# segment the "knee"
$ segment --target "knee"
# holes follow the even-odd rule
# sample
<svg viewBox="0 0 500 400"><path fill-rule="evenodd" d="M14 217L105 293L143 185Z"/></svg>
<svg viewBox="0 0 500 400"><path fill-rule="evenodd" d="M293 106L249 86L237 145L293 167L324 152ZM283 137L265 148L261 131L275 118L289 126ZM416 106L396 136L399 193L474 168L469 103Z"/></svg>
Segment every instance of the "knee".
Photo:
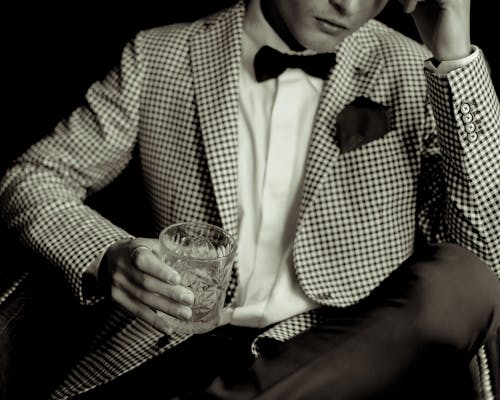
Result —
<svg viewBox="0 0 500 400"><path fill-rule="evenodd" d="M475 303L484 301L484 306L489 307L495 305L500 305L498 296L500 292L499 279L493 271L477 256L469 250L454 244L445 243L428 246L417 258L415 272L426 290L440 298L445 299L449 297L452 301L460 303L465 300Z"/></svg>
<svg viewBox="0 0 500 400"><path fill-rule="evenodd" d="M417 260L414 265L415 285L418 301L417 306L416 328L430 341L444 343L459 348L470 347L471 342L484 341L488 337L494 334L500 321L500 284L498 278L488 266L470 251L454 244L441 244L430 246L417 256Z"/></svg>

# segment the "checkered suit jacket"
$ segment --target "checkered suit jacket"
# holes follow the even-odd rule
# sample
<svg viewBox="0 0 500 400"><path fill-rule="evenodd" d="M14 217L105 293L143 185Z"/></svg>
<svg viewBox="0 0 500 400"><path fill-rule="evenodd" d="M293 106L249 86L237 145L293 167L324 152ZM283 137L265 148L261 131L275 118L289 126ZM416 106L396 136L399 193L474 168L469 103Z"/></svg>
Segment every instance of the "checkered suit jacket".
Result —
<svg viewBox="0 0 500 400"><path fill-rule="evenodd" d="M456 242L474 251L500 274L498 215L498 161L500 109L482 56L464 68L441 77L423 70L423 61L430 55L418 44L373 20L345 40L337 54L337 63L325 85L311 139L299 220L292 254L298 278L306 295L324 306L349 306L368 294L412 253L416 234L430 242L443 241ZM62 268L78 299L86 305L97 301L82 292L82 272L108 244L130 235L83 204L86 196L108 184L123 170L138 145L143 176L158 231L167 224L184 220L199 220L221 225L237 237L237 125L240 54L244 1L195 23L168 26L142 32L124 49L121 65L87 91L86 104L57 126L52 134L33 146L12 167L1 184L2 213L10 225L19 231L23 240ZM174 334L170 339L116 307L92 341L91 350L77 364L53 394L53 399L67 398L109 381L183 341L187 336ZM388 108L390 129L384 136L342 153L337 140L336 115L357 97L365 97ZM310 327L321 318L321 310L285 320L262 335L284 340ZM228 295L232 297L237 286L235 273ZM258 353L258 340L252 349Z"/></svg>

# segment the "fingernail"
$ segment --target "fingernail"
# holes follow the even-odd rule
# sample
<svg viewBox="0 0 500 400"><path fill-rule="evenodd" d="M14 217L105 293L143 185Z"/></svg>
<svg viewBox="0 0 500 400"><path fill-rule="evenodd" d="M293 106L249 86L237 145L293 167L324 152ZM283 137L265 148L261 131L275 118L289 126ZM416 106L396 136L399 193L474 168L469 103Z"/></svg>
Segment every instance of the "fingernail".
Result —
<svg viewBox="0 0 500 400"><path fill-rule="evenodd" d="M187 320L191 319L192 313L191 309L187 308L182 308L179 312L179 316L184 319Z"/></svg>
<svg viewBox="0 0 500 400"><path fill-rule="evenodd" d="M175 273L175 274L170 275L169 282L172 284L176 285L180 284L181 279L179 275L180 274Z"/></svg>
<svg viewBox="0 0 500 400"><path fill-rule="evenodd" d="M187 305L190 306L194 303L194 295L190 292L185 292L181 297L181 302L182 302Z"/></svg>

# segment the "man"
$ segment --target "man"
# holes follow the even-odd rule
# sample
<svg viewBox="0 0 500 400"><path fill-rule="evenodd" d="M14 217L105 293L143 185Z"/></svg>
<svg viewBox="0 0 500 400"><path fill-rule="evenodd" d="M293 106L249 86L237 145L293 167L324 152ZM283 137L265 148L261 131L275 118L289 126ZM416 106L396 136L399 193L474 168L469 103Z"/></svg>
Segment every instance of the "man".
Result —
<svg viewBox="0 0 500 400"><path fill-rule="evenodd" d="M250 0L199 21L141 32L124 50L121 66L88 90L87 103L17 161L1 183L2 211L8 222L26 242L62 268L80 303L92 305L107 294L115 305L84 356L54 391L52 398L108 398L112 396L149 398L160 391L165 397L300 399L425 398L466 395L459 383L470 358L498 326L500 301L498 277L500 266L498 218L498 104L481 51L469 43L469 1L402 1L405 12L411 12L428 50L371 19L381 11L388 0ZM220 225L238 238L238 254L221 326L208 334L190 337L173 332L157 310L189 321L194 294L179 284L179 274L158 259L158 239L133 237L83 204L86 195L105 186L125 168L135 146L139 146L140 162L158 233L166 225L185 220L198 220ZM304 66L305 57L319 54L321 60ZM275 52L294 54L287 68L285 56Z"/></svg>

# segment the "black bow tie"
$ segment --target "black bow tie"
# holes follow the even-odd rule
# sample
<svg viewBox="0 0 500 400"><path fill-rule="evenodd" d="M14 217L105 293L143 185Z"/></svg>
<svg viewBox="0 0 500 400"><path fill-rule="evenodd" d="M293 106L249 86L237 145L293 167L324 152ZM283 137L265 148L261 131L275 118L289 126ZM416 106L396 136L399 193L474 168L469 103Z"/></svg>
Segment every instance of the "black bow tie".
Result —
<svg viewBox="0 0 500 400"><path fill-rule="evenodd" d="M326 79L332 67L334 66L336 59L335 53L324 53L312 55L292 55L284 54L268 46L263 46L257 53L254 60L254 68L257 81L260 82L277 77L288 68L299 68L308 74L322 79Z"/></svg>

